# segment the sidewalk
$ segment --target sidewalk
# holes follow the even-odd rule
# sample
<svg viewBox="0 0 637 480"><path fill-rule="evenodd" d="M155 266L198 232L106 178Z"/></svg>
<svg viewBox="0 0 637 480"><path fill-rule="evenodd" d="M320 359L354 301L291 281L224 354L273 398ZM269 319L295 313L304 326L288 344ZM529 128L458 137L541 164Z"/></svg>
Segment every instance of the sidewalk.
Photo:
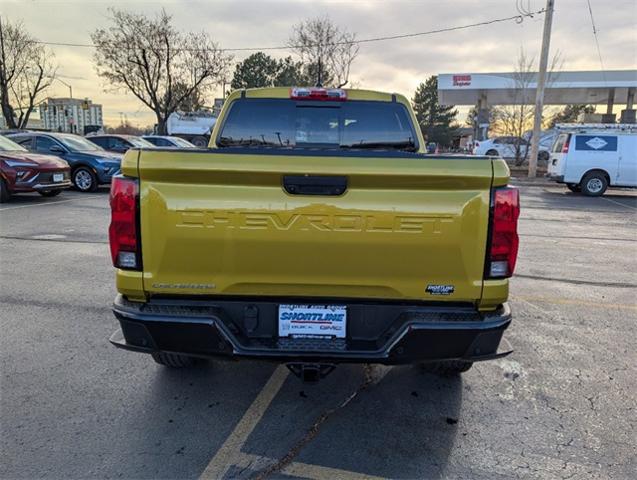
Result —
<svg viewBox="0 0 637 480"><path fill-rule="evenodd" d="M519 185L546 186L554 186L557 184L545 177L546 169L542 168L538 169L536 178L528 178L528 170L526 166L521 168L509 165L511 173L511 183Z"/></svg>
<svg viewBox="0 0 637 480"><path fill-rule="evenodd" d="M545 177L540 177L530 178L525 175L518 174L512 173L510 179L510 183L514 185L537 186L541 186L545 187L550 186L554 186L559 185L554 181L550 180Z"/></svg>

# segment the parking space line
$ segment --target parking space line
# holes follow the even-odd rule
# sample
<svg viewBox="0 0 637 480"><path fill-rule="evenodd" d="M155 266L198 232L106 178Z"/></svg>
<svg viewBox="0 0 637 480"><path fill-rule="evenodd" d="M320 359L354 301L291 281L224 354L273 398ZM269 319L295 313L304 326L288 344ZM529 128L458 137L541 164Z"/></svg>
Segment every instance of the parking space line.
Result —
<svg viewBox="0 0 637 480"><path fill-rule="evenodd" d="M516 300L520 301L526 304L536 310L545 315L551 315L551 313L541 308L530 301L522 297L519 297L510 295L510 299L515 301Z"/></svg>
<svg viewBox="0 0 637 480"><path fill-rule="evenodd" d="M632 207L634 206L624 204L620 202L613 200L610 198L603 196L602 196L598 198L600 198L609 202L611 202L617 205L618 205L635 210L637 210L637 207Z"/></svg>
<svg viewBox="0 0 637 480"><path fill-rule="evenodd" d="M297 462L293 462L284 468L281 473L292 476L294 476L316 480L323 480L327 479L334 480L343 480L347 479L358 480L383 480L383 477L374 476L351 471L316 465Z"/></svg>
<svg viewBox="0 0 637 480"><path fill-rule="evenodd" d="M67 199L65 200L44 202L35 204L25 205L21 205L17 206L0 208L0 211L11 210L19 209L24 208L42 206L48 206L63 203L70 202L76 199L73 199L75 198L71 199Z"/></svg>
<svg viewBox="0 0 637 480"><path fill-rule="evenodd" d="M299 462L293 462L283 468L280 473L291 476L301 477L310 479L323 480L329 479L330 480L350 479L357 480L384 480L385 477L374 476L353 471L318 465ZM269 464L276 462L276 460L269 457L241 452L236 456L236 462L233 466L243 469L257 470Z"/></svg>
<svg viewBox="0 0 637 480"><path fill-rule="evenodd" d="M276 369L265 385L243 416L233 431L216 453L201 475L200 479L218 479L223 477L229 467L236 463L241 458L241 449L249 436L256 426L289 375L289 371L284 365L280 365Z"/></svg>
<svg viewBox="0 0 637 480"><path fill-rule="evenodd" d="M518 300L529 304L534 307L539 309L539 307L529 302L539 302L553 304L578 305L590 307L594 307L606 309L613 308L631 310L637 310L637 304L623 304L603 302L595 302L582 300L552 297L534 297L511 295L511 300Z"/></svg>

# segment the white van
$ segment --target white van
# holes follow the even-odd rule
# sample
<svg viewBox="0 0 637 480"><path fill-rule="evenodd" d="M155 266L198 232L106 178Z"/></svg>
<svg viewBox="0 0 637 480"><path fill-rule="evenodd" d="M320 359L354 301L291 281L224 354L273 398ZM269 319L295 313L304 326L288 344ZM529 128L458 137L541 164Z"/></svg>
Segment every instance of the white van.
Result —
<svg viewBox="0 0 637 480"><path fill-rule="evenodd" d="M637 187L637 125L604 124L586 125L563 125L557 126L561 133L557 136L550 153L547 176L559 183L564 183L572 191L591 196L601 196L608 187Z"/></svg>

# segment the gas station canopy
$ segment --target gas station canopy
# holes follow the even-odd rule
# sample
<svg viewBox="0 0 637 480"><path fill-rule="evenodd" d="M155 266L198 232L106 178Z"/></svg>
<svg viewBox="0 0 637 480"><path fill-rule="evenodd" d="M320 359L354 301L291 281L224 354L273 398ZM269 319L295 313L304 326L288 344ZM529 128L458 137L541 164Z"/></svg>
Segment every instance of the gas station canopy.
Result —
<svg viewBox="0 0 637 480"><path fill-rule="evenodd" d="M526 74L510 73L459 73L438 75L438 92L439 102L444 105L500 105L527 103L531 104L535 103L535 93L537 82L537 71ZM549 75L545 88L544 103L553 105L576 104L632 104L637 81L637 70L618 70L616 71L600 71L556 72Z"/></svg>

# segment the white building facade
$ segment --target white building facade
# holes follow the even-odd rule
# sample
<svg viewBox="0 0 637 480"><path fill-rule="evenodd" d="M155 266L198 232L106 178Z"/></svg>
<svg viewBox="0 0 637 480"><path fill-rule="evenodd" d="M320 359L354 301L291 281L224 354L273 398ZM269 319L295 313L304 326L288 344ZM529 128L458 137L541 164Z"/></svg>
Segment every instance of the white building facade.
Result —
<svg viewBox="0 0 637 480"><path fill-rule="evenodd" d="M103 127L102 105L93 103L88 99L56 98L50 98L45 102L39 105L39 111L41 120L45 129L58 132L74 133L82 135Z"/></svg>

